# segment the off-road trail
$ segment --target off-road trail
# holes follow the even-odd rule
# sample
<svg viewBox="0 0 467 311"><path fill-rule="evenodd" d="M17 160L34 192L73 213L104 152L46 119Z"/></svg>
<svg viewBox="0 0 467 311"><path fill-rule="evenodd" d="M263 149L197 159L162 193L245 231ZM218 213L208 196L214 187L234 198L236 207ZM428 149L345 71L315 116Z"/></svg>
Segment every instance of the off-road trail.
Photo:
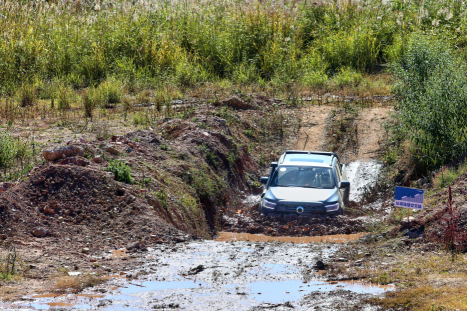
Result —
<svg viewBox="0 0 467 311"><path fill-rule="evenodd" d="M384 138L385 132L383 125L387 119L388 115L392 108L382 107L370 108L358 109L358 114L354 121L357 129L357 145L345 151L341 156L341 160L346 163L356 161L367 162L377 157L380 151L380 146ZM310 106L302 109L302 121L299 133L294 148L297 150L309 150L313 151L320 150L328 150L328 132L329 122L332 112L336 110L336 106L321 105L323 106Z"/></svg>
<svg viewBox="0 0 467 311"><path fill-rule="evenodd" d="M302 109L302 120L299 134L298 134L294 149L299 150L309 150L314 151L323 150L326 139L326 123L333 108L332 106L324 105L320 106L313 106L307 107Z"/></svg>
<svg viewBox="0 0 467 311"><path fill-rule="evenodd" d="M79 294L48 289L37 295L37 290L31 288L20 302L0 306L33 310L59 307L67 309L132 310L164 309L193 310L224 310L335 310L361 309L376 310L364 300L394 290L393 286L370 285L357 281L341 281L343 276L333 272L322 274L326 268L347 259L338 258L339 251L367 235L367 225L370 220L347 215L332 217L319 216L307 218L303 217L261 218L257 212L260 189L255 192L231 192L239 198L228 205L221 219L224 232L213 232L214 240L197 240L193 228L192 239L183 225L185 216L176 214L177 207L160 207L151 201L158 209L145 202L150 192L146 190L133 191L130 185L123 187L117 182L100 175L100 161L84 162L84 167L77 167L74 159L60 159L60 165L51 165L35 172L30 181L15 186L2 195L5 205L21 217L11 218L27 220L28 206L14 200L20 193L24 196L30 192L32 202L44 200L35 189L42 185L42 191L57 202L42 209L50 212L46 213L39 209L42 226L67 238L66 242L74 251L63 252L64 247L59 236L30 238L27 231L28 221L17 225L30 245L40 245L43 251L34 253L37 257L23 257L34 263L32 270L47 269L59 269L61 277L70 278L80 274L96 273L105 276L107 283L85 290ZM122 136L115 136L108 141L76 142L97 154L100 149L114 151L109 147L125 149L127 162L136 170L139 157L147 157L158 171L174 170L175 165L182 159L188 160L192 156L181 151L192 150L199 157L199 152L211 146L217 155L223 155L222 144L233 145L222 133L243 132L243 128L230 127L223 118L211 116L207 111L199 110L197 116L188 120L170 119L161 122L156 131L164 133L168 136L158 136L149 131L138 131ZM357 128L357 143L340 155L343 163L347 163L352 192L352 200L359 201L359 187L374 183L379 167L375 160L379 154L381 141L384 137L383 122L388 118L389 108L359 108L349 125ZM329 105L310 105L299 112L301 121L299 133L288 149L317 150L329 150L329 130L338 107ZM237 165L230 164L233 178L239 189L246 189L247 185L243 170L260 175L253 154L242 150ZM80 206L75 212L87 212L86 217L71 219L78 203L71 200L75 191L90 202L104 202L107 214L87 217L100 211L98 205ZM80 186L79 190L55 191L56 184L71 182L65 176L74 176L76 181L89 179L87 186ZM151 244L141 246L133 240L134 235L144 236L156 227L161 232L153 232L145 241ZM240 110L231 115L231 119L257 114L257 110ZM171 150L166 145L173 149L180 148L176 159L166 165ZM70 195L67 205L57 203L63 195ZM86 229L87 236L82 239L73 236ZM115 201L120 203L123 213L117 213ZM95 201L94 192L107 196ZM127 201L132 204L132 211L124 209ZM67 209L66 216L59 216L61 209ZM209 233L209 228L204 225L202 233ZM119 235L110 232L114 225ZM210 126L197 124L200 119ZM211 161L219 167L220 160ZM179 170L189 167L189 161ZM150 216L156 210L158 217ZM238 173L232 169L239 166Z"/></svg>

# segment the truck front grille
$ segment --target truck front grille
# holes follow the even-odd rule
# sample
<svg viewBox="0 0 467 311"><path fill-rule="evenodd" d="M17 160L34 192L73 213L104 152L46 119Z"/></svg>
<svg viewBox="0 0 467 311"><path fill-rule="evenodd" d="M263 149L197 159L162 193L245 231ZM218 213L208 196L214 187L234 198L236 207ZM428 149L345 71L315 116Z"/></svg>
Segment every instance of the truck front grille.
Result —
<svg viewBox="0 0 467 311"><path fill-rule="evenodd" d="M277 207L276 210L277 212L290 213L296 213L297 208L299 207L303 207L304 211L301 215L306 214L320 213L325 212L323 204L319 203L314 203L292 202L279 202Z"/></svg>

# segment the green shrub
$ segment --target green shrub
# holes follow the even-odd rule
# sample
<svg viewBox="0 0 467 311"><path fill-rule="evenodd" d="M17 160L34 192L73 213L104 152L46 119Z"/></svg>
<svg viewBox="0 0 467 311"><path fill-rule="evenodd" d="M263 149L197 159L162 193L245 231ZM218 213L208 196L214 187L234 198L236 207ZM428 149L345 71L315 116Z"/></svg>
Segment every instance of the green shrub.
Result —
<svg viewBox="0 0 467 311"><path fill-rule="evenodd" d="M398 100L396 108L399 112L398 116L404 131L409 139L416 145L414 152L419 158L423 162L431 168L436 168L459 156L467 151L467 122L467 79L465 75L466 69L465 64L460 61L445 42L420 35L415 33L410 39L401 59L393 65L398 80L394 90Z"/></svg>
<svg viewBox="0 0 467 311"><path fill-rule="evenodd" d="M106 169L108 171L114 173L115 177L115 180L122 182L129 183L133 183L134 181L133 177L131 175L131 168L123 162L118 160L113 160L115 161L110 161L110 162Z"/></svg>

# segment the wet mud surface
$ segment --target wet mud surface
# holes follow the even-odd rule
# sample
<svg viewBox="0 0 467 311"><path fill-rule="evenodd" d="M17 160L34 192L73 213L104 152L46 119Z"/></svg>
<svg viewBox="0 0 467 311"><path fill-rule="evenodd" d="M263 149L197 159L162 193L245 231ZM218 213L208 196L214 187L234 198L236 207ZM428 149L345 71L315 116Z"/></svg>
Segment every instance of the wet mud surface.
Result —
<svg viewBox="0 0 467 311"><path fill-rule="evenodd" d="M106 285L75 295L58 295L54 294L24 297L22 301L4 307L32 310L46 309L58 307L70 309L127 310L171 309L182 310L334 310L353 308L374 310L362 300L392 290L393 286L381 286L352 281L341 281L327 280L316 267L317 261L332 263L340 246L336 243L296 243L239 241L231 242L205 241L176 244L171 246L163 245L149 249L146 258L140 258L140 267L122 272L126 278L112 278Z"/></svg>

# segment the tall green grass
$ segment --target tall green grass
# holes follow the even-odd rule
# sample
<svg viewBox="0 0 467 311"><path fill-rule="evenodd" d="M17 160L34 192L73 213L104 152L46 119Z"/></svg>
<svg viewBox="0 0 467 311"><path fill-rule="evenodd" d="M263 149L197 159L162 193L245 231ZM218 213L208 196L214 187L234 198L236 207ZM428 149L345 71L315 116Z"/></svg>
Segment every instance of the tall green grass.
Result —
<svg viewBox="0 0 467 311"><path fill-rule="evenodd" d="M467 152L467 88L466 65L443 40L436 39L418 34L414 34L408 39L406 49L399 60L394 66L395 72L399 80L395 88L395 92L398 98L398 109L402 127L408 138L412 140L416 148L415 153L423 163L430 168L436 168Z"/></svg>
<svg viewBox="0 0 467 311"><path fill-rule="evenodd" d="M0 91L5 95L13 95L23 86L36 85L39 97L55 96L50 90L58 81L76 89L93 86L112 78L131 87L166 84L188 87L204 82L228 79L235 83L272 83L279 86L288 84L291 80L311 86L320 86L344 67L361 73L379 70L378 65L400 56L404 47L404 38L412 32L419 31L446 38L450 44L462 50L467 42L465 31L467 27L466 5L459 1L400 1L384 2L373 0L359 2L335 1L320 6L310 1L301 2L277 1L135 1L26 1L4 1L0 8L0 73ZM23 93L29 96L30 88L23 87Z"/></svg>

